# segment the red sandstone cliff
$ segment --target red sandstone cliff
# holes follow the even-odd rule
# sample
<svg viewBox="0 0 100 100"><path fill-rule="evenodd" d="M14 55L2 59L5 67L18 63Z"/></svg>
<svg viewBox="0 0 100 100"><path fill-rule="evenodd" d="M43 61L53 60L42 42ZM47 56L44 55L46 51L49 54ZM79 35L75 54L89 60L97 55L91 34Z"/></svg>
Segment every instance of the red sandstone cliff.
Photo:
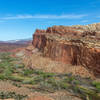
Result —
<svg viewBox="0 0 100 100"><path fill-rule="evenodd" d="M74 26L70 27L66 26L56 26L50 27L46 30L36 30L35 34L33 36L33 46L37 48L42 52L44 56L49 57L54 60L60 61L68 64L79 65L81 65L87 68L91 71L96 75L100 76L100 34L98 25L100 26L100 24L93 24L94 25L82 26Z"/></svg>

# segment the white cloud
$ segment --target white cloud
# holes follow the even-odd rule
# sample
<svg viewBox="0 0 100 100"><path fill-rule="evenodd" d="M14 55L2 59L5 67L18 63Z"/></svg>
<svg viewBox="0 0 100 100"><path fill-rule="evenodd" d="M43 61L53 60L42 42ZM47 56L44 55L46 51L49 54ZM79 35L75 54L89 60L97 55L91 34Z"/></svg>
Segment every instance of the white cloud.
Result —
<svg viewBox="0 0 100 100"><path fill-rule="evenodd" d="M77 14L68 14L64 15L23 15L9 16L1 18L0 19L7 20L21 19L78 19L88 16L84 14L75 15Z"/></svg>
<svg viewBox="0 0 100 100"><path fill-rule="evenodd" d="M83 20L80 22L85 23L90 22L87 20Z"/></svg>

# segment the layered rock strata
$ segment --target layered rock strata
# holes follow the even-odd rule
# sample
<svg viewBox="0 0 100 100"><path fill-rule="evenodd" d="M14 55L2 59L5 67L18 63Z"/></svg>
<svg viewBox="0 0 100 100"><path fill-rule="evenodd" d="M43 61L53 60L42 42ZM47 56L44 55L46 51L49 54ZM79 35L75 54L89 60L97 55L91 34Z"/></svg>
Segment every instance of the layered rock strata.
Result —
<svg viewBox="0 0 100 100"><path fill-rule="evenodd" d="M63 62L67 64L80 65L85 66L83 67L87 68L95 74L93 75L100 76L100 26L99 22L98 24L94 24L85 26L78 26L80 25L72 26L56 26L50 27L46 30L36 30L35 34L33 36L33 45L34 47L39 49L43 54L44 56L49 57L54 60Z"/></svg>

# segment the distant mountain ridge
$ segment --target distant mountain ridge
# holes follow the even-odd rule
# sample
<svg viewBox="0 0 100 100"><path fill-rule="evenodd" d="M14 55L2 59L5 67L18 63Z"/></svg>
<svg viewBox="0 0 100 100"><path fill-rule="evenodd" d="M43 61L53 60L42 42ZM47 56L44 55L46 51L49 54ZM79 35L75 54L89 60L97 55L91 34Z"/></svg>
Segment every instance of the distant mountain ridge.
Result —
<svg viewBox="0 0 100 100"><path fill-rule="evenodd" d="M29 39L20 39L12 40L4 41L0 41L0 43L11 43L14 44L12 43L17 44L24 44L28 43L32 41L32 38L27 38Z"/></svg>
<svg viewBox="0 0 100 100"><path fill-rule="evenodd" d="M15 49L21 49L28 46L28 45L32 43L31 38L27 39L22 39L14 40L4 41L0 41L0 52L12 52L17 50Z"/></svg>

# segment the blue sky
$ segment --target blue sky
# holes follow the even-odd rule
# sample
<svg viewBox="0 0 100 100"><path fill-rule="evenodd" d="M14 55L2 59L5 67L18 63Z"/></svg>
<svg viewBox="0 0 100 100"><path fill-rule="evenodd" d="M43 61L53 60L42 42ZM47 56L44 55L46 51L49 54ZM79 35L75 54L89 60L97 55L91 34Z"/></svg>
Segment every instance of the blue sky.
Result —
<svg viewBox="0 0 100 100"><path fill-rule="evenodd" d="M69 25L82 24L82 25L94 23L100 22L100 0L0 0L0 40L8 40L21 39L28 38L32 37L32 35L37 28L41 29L45 29L50 26L57 25Z"/></svg>

